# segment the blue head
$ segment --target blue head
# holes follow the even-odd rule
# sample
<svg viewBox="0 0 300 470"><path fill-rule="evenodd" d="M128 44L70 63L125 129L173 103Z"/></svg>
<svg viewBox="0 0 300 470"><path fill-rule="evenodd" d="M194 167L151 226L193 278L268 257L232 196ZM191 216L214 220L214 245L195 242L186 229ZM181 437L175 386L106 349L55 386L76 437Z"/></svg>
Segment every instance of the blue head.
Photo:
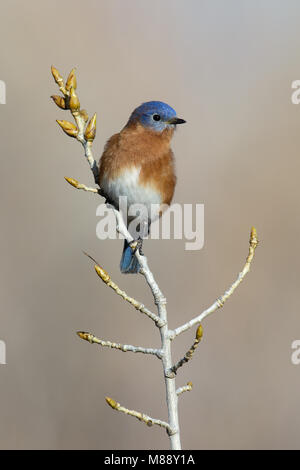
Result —
<svg viewBox="0 0 300 470"><path fill-rule="evenodd" d="M181 124L186 122L185 120L181 119L176 116L176 111L167 104L159 101L152 101L144 103L134 110L129 119L128 124L130 124L137 121L145 127L157 132L161 132L168 128L174 128L177 124Z"/></svg>

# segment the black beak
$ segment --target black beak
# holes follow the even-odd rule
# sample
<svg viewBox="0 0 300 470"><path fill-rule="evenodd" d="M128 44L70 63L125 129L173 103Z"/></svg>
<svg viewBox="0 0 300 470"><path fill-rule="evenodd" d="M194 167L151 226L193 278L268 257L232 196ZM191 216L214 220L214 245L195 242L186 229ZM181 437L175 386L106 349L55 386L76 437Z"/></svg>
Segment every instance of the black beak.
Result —
<svg viewBox="0 0 300 470"><path fill-rule="evenodd" d="M168 124L174 124L172 125L183 124L187 122L183 119L176 117L172 118L168 121Z"/></svg>

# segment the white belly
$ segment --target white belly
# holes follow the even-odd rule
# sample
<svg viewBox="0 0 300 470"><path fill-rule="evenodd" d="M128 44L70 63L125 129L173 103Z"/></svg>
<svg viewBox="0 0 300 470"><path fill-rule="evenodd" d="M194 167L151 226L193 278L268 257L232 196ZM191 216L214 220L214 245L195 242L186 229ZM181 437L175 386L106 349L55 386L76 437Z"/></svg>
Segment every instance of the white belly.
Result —
<svg viewBox="0 0 300 470"><path fill-rule="evenodd" d="M161 198L159 193L149 186L151 185L145 186L139 184L140 168L136 168L134 169L126 170L118 177L113 180L108 180L105 174L102 178L101 183L101 187L110 199L119 207L119 198L123 196L127 198L127 204L129 215L133 215L130 211L130 206L136 204L140 204L144 206L145 210L147 210L149 219L153 220L155 211L153 206L152 211L153 217L151 217L151 205L159 206L161 203ZM134 212L134 207L132 209Z"/></svg>

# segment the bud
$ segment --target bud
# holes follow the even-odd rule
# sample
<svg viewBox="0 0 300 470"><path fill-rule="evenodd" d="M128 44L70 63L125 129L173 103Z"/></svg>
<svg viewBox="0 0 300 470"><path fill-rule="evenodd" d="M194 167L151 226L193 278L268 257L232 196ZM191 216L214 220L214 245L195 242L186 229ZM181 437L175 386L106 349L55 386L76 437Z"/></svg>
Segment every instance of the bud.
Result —
<svg viewBox="0 0 300 470"><path fill-rule="evenodd" d="M89 339L90 334L85 332L78 331L77 334L81 339L88 341Z"/></svg>
<svg viewBox="0 0 300 470"><path fill-rule="evenodd" d="M191 381L187 383L188 386L192 388L193 387L193 383Z"/></svg>
<svg viewBox="0 0 300 470"><path fill-rule="evenodd" d="M66 103L64 98L60 96L56 95L52 95L51 97L57 106L62 109L66 109Z"/></svg>
<svg viewBox="0 0 300 470"><path fill-rule="evenodd" d="M87 141L93 141L95 137L96 133L96 112L90 120L85 131L85 132L84 136Z"/></svg>
<svg viewBox="0 0 300 470"><path fill-rule="evenodd" d="M84 110L80 110L79 113L80 115L84 120L86 123L89 119L89 117L86 111L87 110L82 109Z"/></svg>
<svg viewBox="0 0 300 470"><path fill-rule="evenodd" d="M64 177L67 182L72 186L76 188L78 188L78 187L80 183L76 180L72 178L66 177Z"/></svg>
<svg viewBox="0 0 300 470"><path fill-rule="evenodd" d="M81 331L77 332L77 335L82 339L91 343L92 345L93 341L93 335L89 333L85 332L79 332Z"/></svg>
<svg viewBox="0 0 300 470"><path fill-rule="evenodd" d="M99 277L106 283L108 283L110 280L111 279L109 275L103 268L98 265L95 265L95 270Z"/></svg>
<svg viewBox="0 0 300 470"><path fill-rule="evenodd" d="M105 399L108 405L112 407L114 409L118 409L119 405L116 401L109 397L105 397Z"/></svg>
<svg viewBox="0 0 300 470"><path fill-rule="evenodd" d="M57 69L52 65L51 67L51 71L54 79L56 83L60 86L63 86L63 79L60 75Z"/></svg>
<svg viewBox="0 0 300 470"><path fill-rule="evenodd" d="M74 91L77 87L77 83L75 73L75 68L73 68L70 73L67 80L66 84L66 88L68 91L72 88L74 88Z"/></svg>
<svg viewBox="0 0 300 470"><path fill-rule="evenodd" d="M201 340L201 339L203 335L203 329L201 323L197 329L196 334L196 338L198 341Z"/></svg>
<svg viewBox="0 0 300 470"><path fill-rule="evenodd" d="M72 123L64 120L57 120L57 122L66 134L72 137L76 137L78 134L78 130L76 126Z"/></svg>
<svg viewBox="0 0 300 470"><path fill-rule="evenodd" d="M71 111L78 111L80 108L80 103L78 98L73 87L71 87L70 92L69 106Z"/></svg>
<svg viewBox="0 0 300 470"><path fill-rule="evenodd" d="M254 244L256 247L257 243L258 245L257 232L255 227L252 227L250 235L250 243Z"/></svg>

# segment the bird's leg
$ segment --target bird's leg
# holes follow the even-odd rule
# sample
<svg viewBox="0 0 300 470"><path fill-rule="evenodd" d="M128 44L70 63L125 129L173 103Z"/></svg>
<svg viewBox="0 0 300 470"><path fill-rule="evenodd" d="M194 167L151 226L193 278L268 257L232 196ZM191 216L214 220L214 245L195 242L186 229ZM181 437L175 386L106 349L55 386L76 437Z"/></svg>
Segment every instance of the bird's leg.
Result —
<svg viewBox="0 0 300 470"><path fill-rule="evenodd" d="M144 254L142 250L143 240L140 236L138 239L134 240L130 243L130 246L133 252L134 255L138 249L140 253L143 257L144 255Z"/></svg>
<svg viewBox="0 0 300 470"><path fill-rule="evenodd" d="M144 253L142 249L143 241L143 240L149 233L150 227L150 223L149 225L148 220L142 220L138 226L138 231L139 235L130 245L134 253L138 250L141 255L144 256Z"/></svg>

